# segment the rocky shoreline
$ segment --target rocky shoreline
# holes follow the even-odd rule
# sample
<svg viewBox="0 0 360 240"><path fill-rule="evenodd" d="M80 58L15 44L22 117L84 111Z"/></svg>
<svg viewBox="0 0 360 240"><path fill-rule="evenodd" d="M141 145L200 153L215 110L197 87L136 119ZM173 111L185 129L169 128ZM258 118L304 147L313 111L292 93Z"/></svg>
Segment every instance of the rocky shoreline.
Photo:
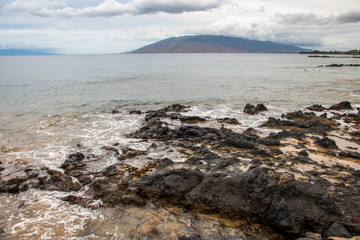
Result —
<svg viewBox="0 0 360 240"><path fill-rule="evenodd" d="M54 169L20 164L0 163L0 192L14 194L34 188L42 190L69 192L62 200L88 208L109 207L123 204L128 205L144 206L150 202L165 206L178 206L186 211L212 215L231 221L262 226L268 232L267 239L325 239L334 237L349 238L360 235L360 109L354 110L349 102L341 102L328 108L318 105L309 106L306 111L298 111L285 114L280 118L270 118L259 128L275 130L271 134L265 135L257 130L250 128L241 133L232 131L228 126L239 124L237 119L226 118L216 119L222 127L216 128L205 126L207 118L185 115L188 106L176 104L160 109L144 113L134 109L130 114L144 114L144 123L136 132L129 133L128 137L152 143L146 152L118 144L103 147L104 151L118 159L118 163L101 169L101 156L96 156L80 146L78 152L69 155L59 169ZM160 145L170 149L177 149L178 153L186 157L185 162L176 162L166 156L162 159L152 158L150 153L157 151ZM152 159L143 168L137 168L124 163L124 160L142 157ZM260 114L268 109L262 104L255 106L247 104L244 109L245 114ZM178 239L201 239L201 233L191 236L179 236Z"/></svg>

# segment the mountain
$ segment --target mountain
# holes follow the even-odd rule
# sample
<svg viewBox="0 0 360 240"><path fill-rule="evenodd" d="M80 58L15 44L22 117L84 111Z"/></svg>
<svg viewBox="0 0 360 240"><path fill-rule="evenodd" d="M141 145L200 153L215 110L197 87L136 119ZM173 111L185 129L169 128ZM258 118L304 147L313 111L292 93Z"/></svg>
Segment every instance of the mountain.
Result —
<svg viewBox="0 0 360 240"><path fill-rule="evenodd" d="M267 41L250 40L236 37L205 35L198 35L196 36L192 36L172 37L143 47L133 51L130 53L298 53L301 51L310 51L310 50L288 45Z"/></svg>
<svg viewBox="0 0 360 240"><path fill-rule="evenodd" d="M22 56L39 55L57 55L55 54L44 51L33 50L19 49L0 49L0 56Z"/></svg>

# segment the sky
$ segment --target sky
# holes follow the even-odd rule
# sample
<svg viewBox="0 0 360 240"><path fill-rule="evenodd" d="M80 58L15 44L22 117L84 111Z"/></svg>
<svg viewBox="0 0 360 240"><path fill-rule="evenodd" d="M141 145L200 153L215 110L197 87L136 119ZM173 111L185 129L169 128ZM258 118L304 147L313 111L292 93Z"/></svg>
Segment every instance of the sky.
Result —
<svg viewBox="0 0 360 240"><path fill-rule="evenodd" d="M325 50L341 50L360 49L360 0L210 0L0 0L0 48L42 49L63 54L90 54L127 52L169 37L178 36L203 34L220 35L240 37L254 40L271 41L312 49Z"/></svg>

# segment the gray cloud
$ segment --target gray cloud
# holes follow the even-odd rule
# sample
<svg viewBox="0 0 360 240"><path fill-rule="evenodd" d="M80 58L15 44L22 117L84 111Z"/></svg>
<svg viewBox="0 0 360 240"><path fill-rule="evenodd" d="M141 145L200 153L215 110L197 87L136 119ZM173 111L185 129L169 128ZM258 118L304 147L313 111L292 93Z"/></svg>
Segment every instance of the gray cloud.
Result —
<svg viewBox="0 0 360 240"><path fill-rule="evenodd" d="M168 0L133 0L127 3L122 3L115 0L105 0L100 4L94 7L76 8L68 7L64 1L58 0L14 0L3 8L3 10L15 12L27 13L39 17L63 17L67 18L72 17L110 17L128 14L132 15L147 14L151 14L161 12L173 14L177 14L186 12L203 11L214 8L219 7L221 3L221 0L200 0L196 1L188 0L180 0L176 1Z"/></svg>
<svg viewBox="0 0 360 240"><path fill-rule="evenodd" d="M342 14L337 17L337 21L340 23L355 23L360 22L360 12L351 12L343 14Z"/></svg>
<svg viewBox="0 0 360 240"><path fill-rule="evenodd" d="M334 18L333 16L327 17L319 16L313 13L306 14L302 13L299 13L295 14L277 14L277 15L280 19L280 24L284 24L301 25L325 25L334 22Z"/></svg>

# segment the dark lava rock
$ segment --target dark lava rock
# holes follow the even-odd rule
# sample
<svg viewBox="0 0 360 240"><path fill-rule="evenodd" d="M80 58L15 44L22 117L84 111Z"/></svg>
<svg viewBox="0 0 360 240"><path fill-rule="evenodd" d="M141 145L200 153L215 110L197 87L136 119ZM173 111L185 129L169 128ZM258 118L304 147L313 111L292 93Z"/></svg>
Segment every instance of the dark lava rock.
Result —
<svg viewBox="0 0 360 240"><path fill-rule="evenodd" d="M201 236L197 234L194 234L188 237L184 235L179 237L178 236L178 240L201 240Z"/></svg>
<svg viewBox="0 0 360 240"><path fill-rule="evenodd" d="M347 157L351 158L360 159L360 153L356 152L349 152L351 151L347 152L341 151L339 154L339 156L343 157Z"/></svg>
<svg viewBox="0 0 360 240"><path fill-rule="evenodd" d="M148 121L152 119L162 118L169 117L169 116L166 112L162 111L156 111L148 113L145 117L145 120Z"/></svg>
<svg viewBox="0 0 360 240"><path fill-rule="evenodd" d="M181 116L180 118L181 122L186 123L191 123L189 124L197 123L201 123L206 122L206 119L198 116Z"/></svg>
<svg viewBox="0 0 360 240"><path fill-rule="evenodd" d="M73 154L72 154L68 156L68 157L60 167L60 168L64 169L66 173L67 173L72 170L80 167L81 166L85 166L86 164L82 162L85 158L85 157L82 153L78 152Z"/></svg>
<svg viewBox="0 0 360 240"><path fill-rule="evenodd" d="M163 158L165 159L161 159L157 166L159 168L168 166L174 164L174 163L171 159L167 158Z"/></svg>
<svg viewBox="0 0 360 240"><path fill-rule="evenodd" d="M220 123L224 123L229 124L238 125L240 124L238 120L234 118L230 118L226 117L228 118L221 118L216 120Z"/></svg>
<svg viewBox="0 0 360 240"><path fill-rule="evenodd" d="M338 146L337 146L335 141L326 137L324 137L324 138L316 140L315 143L324 148L329 149L338 149Z"/></svg>
<svg viewBox="0 0 360 240"><path fill-rule="evenodd" d="M168 106L160 110L167 112L182 112L187 108L189 108L189 106L187 106L179 104L175 104Z"/></svg>
<svg viewBox="0 0 360 240"><path fill-rule="evenodd" d="M332 105L329 109L330 110L338 110L336 111L345 110L351 110L353 109L350 102L346 101L342 101L344 102L341 102L337 104Z"/></svg>
<svg viewBox="0 0 360 240"><path fill-rule="evenodd" d="M319 231L329 226L341 216L339 209L328 195L326 189L318 183L316 185L296 180L292 174L286 173L279 173L268 168L255 166L242 174L227 174L217 173L205 175L197 170L183 169L157 171L151 175L142 177L137 184L140 195L154 199L170 201L174 204L181 204L191 209L196 209L206 212L222 213L229 218L256 219L264 224L270 224L272 227L288 234L298 234L310 231Z"/></svg>
<svg viewBox="0 0 360 240"><path fill-rule="evenodd" d="M256 108L255 106L250 104L246 104L246 106L245 106L243 111L248 114L255 115L253 114L258 114L258 113L263 111L267 111L267 108L263 105L265 104L257 104Z"/></svg>
<svg viewBox="0 0 360 240"><path fill-rule="evenodd" d="M157 171L151 175L146 175L141 178L141 182L138 186L141 195L144 195L151 198L158 199L164 197L170 200L172 199L176 202L183 198L185 194L189 192L197 186L198 186L203 179L203 174L198 170L180 169L171 170Z"/></svg>
<svg viewBox="0 0 360 240"><path fill-rule="evenodd" d="M314 104L316 105L313 105L309 107L307 107L308 110L320 112L324 111L326 108L321 105L320 105Z"/></svg>
<svg viewBox="0 0 360 240"><path fill-rule="evenodd" d="M308 157L309 155L307 151L305 150L301 150L303 151L298 152L298 155Z"/></svg>
<svg viewBox="0 0 360 240"><path fill-rule="evenodd" d="M282 117L285 117L290 120L295 119L307 120L311 120L315 118L316 118L316 116L313 112L307 113L305 113L301 111L298 111L294 112L288 113Z"/></svg>
<svg viewBox="0 0 360 240"><path fill-rule="evenodd" d="M358 171L354 171L353 175L356 177L360 177L360 170L356 170Z"/></svg>
<svg viewBox="0 0 360 240"><path fill-rule="evenodd" d="M131 114L135 114L139 115L143 113L139 110L132 110L128 113Z"/></svg>
<svg viewBox="0 0 360 240"><path fill-rule="evenodd" d="M330 227L325 233L324 235L328 237L338 237L347 238L351 238L352 236L344 226L339 222L334 222Z"/></svg>
<svg viewBox="0 0 360 240"><path fill-rule="evenodd" d="M303 133L314 133L324 135L328 132L332 130L333 130L333 128L329 123L325 123L317 120L301 121L295 121L283 120L270 117L267 122L263 123L260 127L265 127L279 129L284 129L298 132Z"/></svg>
<svg viewBox="0 0 360 240"><path fill-rule="evenodd" d="M150 138L168 140L174 139L190 141L195 142L199 142L203 141L211 143L218 144L240 148L250 149L254 148L257 144L272 145L279 145L278 139L266 138L261 138L257 135L241 133L236 133L229 129L224 128L218 129L205 127L193 126L186 125L182 126L178 129L173 130L169 128L167 123L163 122L158 119L153 119L147 122L146 122L144 126L137 131L129 135L130 137L134 137L147 139Z"/></svg>

